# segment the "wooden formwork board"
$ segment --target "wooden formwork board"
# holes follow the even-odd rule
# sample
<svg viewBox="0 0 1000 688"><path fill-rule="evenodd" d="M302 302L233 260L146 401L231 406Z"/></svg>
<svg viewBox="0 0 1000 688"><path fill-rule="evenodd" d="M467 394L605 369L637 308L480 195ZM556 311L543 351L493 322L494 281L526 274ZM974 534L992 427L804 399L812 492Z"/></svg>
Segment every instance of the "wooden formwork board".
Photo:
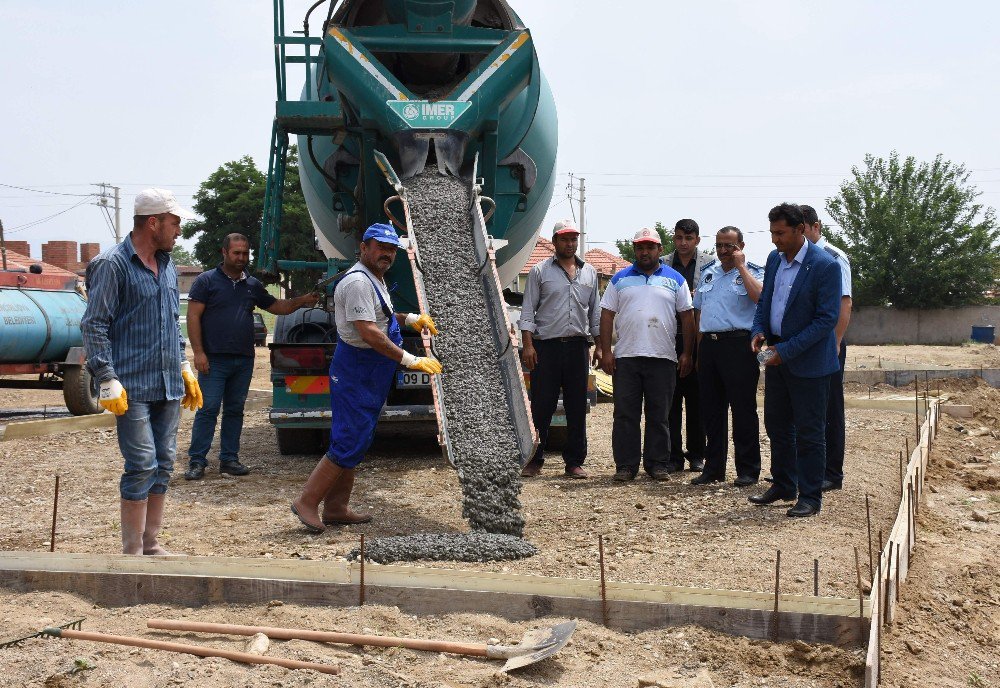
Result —
<svg viewBox="0 0 1000 688"><path fill-rule="evenodd" d="M917 544L915 525L932 446L936 435L936 426L943 406L934 400L929 406L920 429L919 440L909 456L900 489L900 502L896 518L876 564L875 578L869 598L870 624L866 657L865 688L873 688L878 685L880 674L880 637L883 625L892 622L895 616L896 600L901 585L907 578L912 553Z"/></svg>
<svg viewBox="0 0 1000 688"><path fill-rule="evenodd" d="M0 554L0 586L18 590L68 590L109 606L128 606L145 603L164 603L188 606L230 603L264 603L275 599L307 605L353 606L359 602L360 564L325 561L287 561L202 557L151 558L117 555L12 552ZM857 600L780 595L775 615L773 594L611 582L606 585L608 626L629 632L691 624L727 633L762 639L801 640L847 647L864 644ZM598 581L365 564L365 602L395 606L412 614L442 614L454 612L490 613L517 621L548 616L576 618L602 623L604 610Z"/></svg>

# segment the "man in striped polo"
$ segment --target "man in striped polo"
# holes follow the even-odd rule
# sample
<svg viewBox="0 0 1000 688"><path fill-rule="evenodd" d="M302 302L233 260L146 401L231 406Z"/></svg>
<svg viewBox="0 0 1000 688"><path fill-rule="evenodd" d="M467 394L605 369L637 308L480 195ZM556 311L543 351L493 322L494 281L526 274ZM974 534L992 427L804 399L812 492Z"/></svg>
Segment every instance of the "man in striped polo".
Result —
<svg viewBox="0 0 1000 688"><path fill-rule="evenodd" d="M185 346L179 323L179 297L176 271L170 253L180 232L180 220L197 217L179 205L171 191L147 188L135 198L134 227L125 240L94 258L87 266L86 279L89 300L81 324L88 369L100 385L99 404L116 415L118 443L124 458L124 471L120 481L121 534L124 554L169 555L158 543L167 489L175 457L180 404L192 411L202 406L202 393L185 355Z"/></svg>

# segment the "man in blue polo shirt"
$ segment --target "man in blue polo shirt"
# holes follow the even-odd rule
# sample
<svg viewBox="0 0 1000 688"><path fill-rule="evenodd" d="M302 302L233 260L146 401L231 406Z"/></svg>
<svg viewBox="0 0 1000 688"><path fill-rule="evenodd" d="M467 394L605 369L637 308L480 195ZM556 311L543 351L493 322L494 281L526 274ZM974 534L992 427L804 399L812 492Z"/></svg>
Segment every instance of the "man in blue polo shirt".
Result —
<svg viewBox="0 0 1000 688"><path fill-rule="evenodd" d="M678 367L681 378L691 373L695 328L690 290L683 276L671 267L661 264L662 244L656 231L644 227L634 236L635 264L617 273L612 279L601 302L600 334L603 371L614 376L614 415L612 446L616 469L614 480L622 482L632 481L638 472L641 456L644 469L653 480L669 480L670 435L668 421ZM675 342L678 314L683 332L683 353L677 356ZM646 419L644 448L641 440L640 421L644 407ZM612 352L612 331L617 335L617 344Z"/></svg>
<svg viewBox="0 0 1000 688"><path fill-rule="evenodd" d="M188 334L194 354L194 361L204 398L204 405L196 414L192 429L188 468L184 475L187 480L203 479L220 409L222 413L220 436L220 472L238 476L249 474L249 469L238 460L245 404L254 367L253 313L255 306L277 315L286 315L317 302L319 295L312 293L290 299L277 299L268 293L262 283L245 272L250 259L249 239L242 234L234 233L226 236L221 249L223 261L217 268L203 273L196 278L190 290L187 317Z"/></svg>

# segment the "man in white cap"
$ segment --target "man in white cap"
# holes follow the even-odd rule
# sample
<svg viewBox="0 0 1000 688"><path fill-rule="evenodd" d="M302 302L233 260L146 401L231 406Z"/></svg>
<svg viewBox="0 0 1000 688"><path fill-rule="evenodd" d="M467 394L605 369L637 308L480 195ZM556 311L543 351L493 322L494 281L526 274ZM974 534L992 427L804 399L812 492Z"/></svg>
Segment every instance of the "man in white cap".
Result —
<svg viewBox="0 0 1000 688"><path fill-rule="evenodd" d="M633 240L635 264L614 274L601 302L600 344L603 371L614 376L614 419L612 435L612 447L616 468L614 480L624 482L634 480L641 464L653 480L669 480L670 437L668 419L678 370L681 378L691 373L695 331L691 292L683 276L671 267L661 264L662 242L656 230L645 228L638 231ZM678 356L675 343L678 315L681 322L683 337L683 352ZM639 428L645 409L645 440L643 444ZM617 335L617 343L613 351L611 344L613 330Z"/></svg>
<svg viewBox="0 0 1000 688"><path fill-rule="evenodd" d="M530 371L532 416L539 438L539 446L533 458L522 470L522 477L534 477L540 473L543 463L543 452L561 392L567 425L567 441L563 451L566 477L586 478L587 474L582 466L587 454L586 420L590 346L599 333L600 318L598 277L595 269L577 256L579 230L570 219L555 223L552 240L556 254L534 265L527 277L519 326L522 332L522 357L525 368Z"/></svg>
<svg viewBox="0 0 1000 688"><path fill-rule="evenodd" d="M124 554L169 555L157 541L163 518L165 496L174 462L180 406L193 410L202 407L202 393L185 355L179 320L179 298L176 272L170 253L180 232L180 220L196 218L195 214L179 205L172 192L162 189L145 189L136 196L133 229L123 242L96 256L87 266L86 280L89 299L81 325L88 368L100 386L99 403L117 416L117 437L125 461L120 483L121 532Z"/></svg>

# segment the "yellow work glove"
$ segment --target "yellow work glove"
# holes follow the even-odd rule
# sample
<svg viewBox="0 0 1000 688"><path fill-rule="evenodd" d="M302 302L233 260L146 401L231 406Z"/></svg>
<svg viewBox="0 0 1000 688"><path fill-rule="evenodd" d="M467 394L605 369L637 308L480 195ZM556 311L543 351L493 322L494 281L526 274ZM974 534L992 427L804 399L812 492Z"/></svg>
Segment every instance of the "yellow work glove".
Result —
<svg viewBox="0 0 1000 688"><path fill-rule="evenodd" d="M99 391L99 404L105 409L117 416L124 415L128 408L127 395L126 391L117 379L113 379L101 383Z"/></svg>
<svg viewBox="0 0 1000 688"><path fill-rule="evenodd" d="M418 314L411 313L406 316L405 323L408 326L419 332L426 328L429 330L430 334L435 335L439 334L435 323L429 314L424 313Z"/></svg>
<svg viewBox="0 0 1000 688"><path fill-rule="evenodd" d="M442 373L442 367L439 361L433 358L427 357L418 357L405 351L400 362L403 366L411 370L420 371L433 375Z"/></svg>
<svg viewBox="0 0 1000 688"><path fill-rule="evenodd" d="M185 361L182 366L181 372L185 387L185 394L181 401L181 406L190 411L195 411L203 407L203 396L198 381L192 370L189 362Z"/></svg>

